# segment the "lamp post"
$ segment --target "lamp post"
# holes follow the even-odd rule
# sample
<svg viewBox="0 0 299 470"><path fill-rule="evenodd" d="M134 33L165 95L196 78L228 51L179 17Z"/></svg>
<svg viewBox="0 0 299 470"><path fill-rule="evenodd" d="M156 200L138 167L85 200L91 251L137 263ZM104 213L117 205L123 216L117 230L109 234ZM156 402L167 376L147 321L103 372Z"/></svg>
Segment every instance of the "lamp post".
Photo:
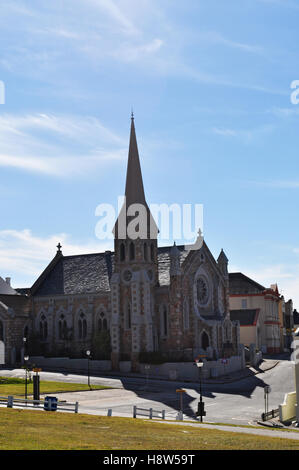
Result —
<svg viewBox="0 0 299 470"><path fill-rule="evenodd" d="M25 361L26 349L26 343L27 339L24 335L23 340L23 357Z"/></svg>
<svg viewBox="0 0 299 470"><path fill-rule="evenodd" d="M24 355L25 369L25 398L27 401L27 361L29 360L29 356L27 354L25 357ZM27 403L26 404L27 406Z"/></svg>
<svg viewBox="0 0 299 470"><path fill-rule="evenodd" d="M90 361L89 363L90 359L90 354L91 354L90 350L87 350L86 353L88 360L88 385L91 390L90 381Z"/></svg>
<svg viewBox="0 0 299 470"><path fill-rule="evenodd" d="M200 415L200 419L202 423L203 419L202 418L204 414L205 416L204 408L204 404L202 400L202 368L204 364L203 361L200 361L196 362L196 364L199 369L200 387L200 401L198 405L198 410L197 415Z"/></svg>

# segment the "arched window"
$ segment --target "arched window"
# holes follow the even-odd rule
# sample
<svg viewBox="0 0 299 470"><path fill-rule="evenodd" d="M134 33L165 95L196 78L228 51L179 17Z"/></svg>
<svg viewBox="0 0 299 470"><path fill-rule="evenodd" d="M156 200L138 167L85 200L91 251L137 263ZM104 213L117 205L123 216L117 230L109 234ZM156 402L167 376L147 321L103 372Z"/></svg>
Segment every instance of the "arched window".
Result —
<svg viewBox="0 0 299 470"><path fill-rule="evenodd" d="M183 306L183 325L185 330L189 329L189 306L187 298L185 298Z"/></svg>
<svg viewBox="0 0 299 470"><path fill-rule="evenodd" d="M130 302L127 302L126 306L125 315L125 329L127 329L127 330L131 329L131 306Z"/></svg>
<svg viewBox="0 0 299 470"><path fill-rule="evenodd" d="M2 321L0 321L0 341L4 341L4 329Z"/></svg>
<svg viewBox="0 0 299 470"><path fill-rule="evenodd" d="M98 331L100 332L108 329L108 323L104 312L101 312L99 316L98 323Z"/></svg>
<svg viewBox="0 0 299 470"><path fill-rule="evenodd" d="M151 252L151 261L154 261L154 244L152 243L150 248Z"/></svg>
<svg viewBox="0 0 299 470"><path fill-rule="evenodd" d="M166 337L168 334L168 310L166 305L164 303L160 308L160 325L161 335L162 337Z"/></svg>
<svg viewBox="0 0 299 470"><path fill-rule="evenodd" d="M59 339L63 340L67 339L67 323L65 319L64 315L61 315L59 321L58 327L59 331Z"/></svg>
<svg viewBox="0 0 299 470"><path fill-rule="evenodd" d="M131 242L129 247L130 259L130 260L134 260L135 258L135 246L133 242Z"/></svg>
<svg viewBox="0 0 299 470"><path fill-rule="evenodd" d="M87 335L87 322L85 316L83 312L81 312L79 316L78 325L78 335L79 339L85 339Z"/></svg>
<svg viewBox="0 0 299 470"><path fill-rule="evenodd" d="M147 251L147 245L145 242L143 247L144 255L144 260L146 261L148 260Z"/></svg>
<svg viewBox="0 0 299 470"><path fill-rule="evenodd" d="M25 326L24 330L23 335L24 338L28 339L28 337L29 331L28 326Z"/></svg>
<svg viewBox="0 0 299 470"><path fill-rule="evenodd" d="M48 328L47 321L45 315L42 315L40 319L40 336L41 340L46 340L48 335Z"/></svg>
<svg viewBox="0 0 299 470"><path fill-rule="evenodd" d="M124 243L121 243L120 248L120 261L125 261L126 254L125 251L125 247Z"/></svg>
<svg viewBox="0 0 299 470"><path fill-rule="evenodd" d="M202 342L201 340L202 345L202 349L206 350L209 346L209 338L206 332L203 332L202 335Z"/></svg>

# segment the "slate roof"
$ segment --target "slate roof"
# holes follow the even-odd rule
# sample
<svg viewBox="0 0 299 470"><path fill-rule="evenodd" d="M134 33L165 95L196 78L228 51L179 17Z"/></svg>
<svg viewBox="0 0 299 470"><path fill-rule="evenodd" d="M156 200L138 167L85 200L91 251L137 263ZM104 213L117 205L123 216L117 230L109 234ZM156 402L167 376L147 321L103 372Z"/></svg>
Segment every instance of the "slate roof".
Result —
<svg viewBox="0 0 299 470"><path fill-rule="evenodd" d="M158 270L159 282L160 286L166 286L170 284L170 251L172 247L173 246L168 246L166 247L159 247L158 250ZM186 257L188 253L188 251L184 250L184 247L185 246L181 245L176 247L179 249L181 253L180 263L182 266L182 264Z"/></svg>
<svg viewBox="0 0 299 470"><path fill-rule="evenodd" d="M259 312L259 309L243 309L239 310L231 310L230 313L230 319L233 321L237 320L240 322L240 326L253 326L256 324Z"/></svg>
<svg viewBox="0 0 299 470"><path fill-rule="evenodd" d="M15 290L18 294L25 295L31 294L30 293L30 288L16 288Z"/></svg>
<svg viewBox="0 0 299 470"><path fill-rule="evenodd" d="M99 253L82 255L66 256L61 256L55 265L47 274L43 281L34 292L35 296L65 294L79 294L105 292L110 290L109 283L112 271L112 267L114 255L109 251L104 253Z"/></svg>
<svg viewBox="0 0 299 470"><path fill-rule="evenodd" d="M266 288L255 281L251 279L242 273L229 273L229 294L251 294L258 293L262 292L266 290Z"/></svg>
<svg viewBox="0 0 299 470"><path fill-rule="evenodd" d="M0 303L4 304L7 307L13 309L16 314L23 315L28 315L30 310L31 303L29 297L22 295L0 294Z"/></svg>
<svg viewBox="0 0 299 470"><path fill-rule="evenodd" d="M110 292L110 280L114 267L114 252L99 253L69 256L60 256L53 264L53 260L41 276L40 280L35 283L32 289L32 295L37 296L66 294L83 294L105 292ZM169 273L170 265L170 251L172 246L158 248L158 264L159 286L168 286L170 282L170 277ZM188 254L183 245L176 247L181 251L181 265Z"/></svg>

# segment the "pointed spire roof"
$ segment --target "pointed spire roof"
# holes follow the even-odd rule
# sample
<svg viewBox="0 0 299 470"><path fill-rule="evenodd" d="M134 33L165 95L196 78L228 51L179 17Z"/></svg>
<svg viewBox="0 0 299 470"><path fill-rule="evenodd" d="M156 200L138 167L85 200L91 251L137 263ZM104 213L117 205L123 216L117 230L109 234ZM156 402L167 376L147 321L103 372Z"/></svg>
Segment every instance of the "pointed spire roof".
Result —
<svg viewBox="0 0 299 470"><path fill-rule="evenodd" d="M126 200L127 207L135 203L146 204L145 197L142 175L139 156L136 134L135 130L134 117L132 112L131 119L131 125L130 138L128 160L125 192Z"/></svg>
<svg viewBox="0 0 299 470"><path fill-rule="evenodd" d="M149 238L156 238L158 233L158 229L146 201L140 162L137 141L135 129L134 116L132 111L131 118L131 124L129 148L126 179L125 194L125 202L116 221L113 231L114 235L116 238L125 232L129 222L133 218L128 216L127 217L125 210L127 211L130 206L134 204L140 204L145 207L147 215L147 230Z"/></svg>
<svg viewBox="0 0 299 470"><path fill-rule="evenodd" d="M217 261L219 262L220 261L228 262L228 259L223 249L221 249L221 251Z"/></svg>

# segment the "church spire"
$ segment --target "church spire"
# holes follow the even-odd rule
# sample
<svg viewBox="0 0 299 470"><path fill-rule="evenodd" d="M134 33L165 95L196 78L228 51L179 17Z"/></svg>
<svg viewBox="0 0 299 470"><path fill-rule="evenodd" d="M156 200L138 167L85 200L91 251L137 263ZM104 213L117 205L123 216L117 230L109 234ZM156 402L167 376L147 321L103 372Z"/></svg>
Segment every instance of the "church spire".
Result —
<svg viewBox="0 0 299 470"><path fill-rule="evenodd" d="M114 235L116 239L132 238L134 240L139 237L143 239L156 239L158 234L158 229L146 201L145 196L140 162L137 142L135 128L133 111L132 110L131 119L131 125L128 157L125 192L125 201L120 211L113 230ZM132 237L128 230L129 225L133 220L133 230L141 234L133 237ZM137 216L136 214L134 205L142 206L143 210L137 210ZM132 211L130 211L131 205L132 207Z"/></svg>
<svg viewBox="0 0 299 470"><path fill-rule="evenodd" d="M146 203L140 162L138 149L135 128L133 111L132 110L131 119L131 125L130 138L128 160L125 192L127 208L132 204L138 203L145 205Z"/></svg>

